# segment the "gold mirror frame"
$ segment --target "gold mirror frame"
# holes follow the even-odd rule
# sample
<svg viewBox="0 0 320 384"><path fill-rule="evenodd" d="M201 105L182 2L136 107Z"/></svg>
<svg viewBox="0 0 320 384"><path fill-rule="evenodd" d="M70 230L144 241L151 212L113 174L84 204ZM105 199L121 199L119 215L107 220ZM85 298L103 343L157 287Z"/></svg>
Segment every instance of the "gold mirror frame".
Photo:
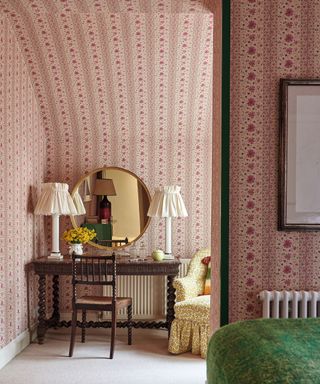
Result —
<svg viewBox="0 0 320 384"><path fill-rule="evenodd" d="M99 172L111 170L115 171L116 170L124 172L134 177L143 188L148 198L150 204L151 200L151 196L149 191L142 179L132 172L126 169L119 167L101 167L94 170L86 174L77 182L72 191L71 195L73 199L81 184L90 176ZM89 241L88 244L96 248L107 250L117 250L122 249L129 246L138 240L145 232L149 225L151 219L149 216L146 223L144 227L140 232L139 236L138 236L133 240L123 245L114 246L110 247ZM78 228L79 227L76 221L75 216L70 216L71 221L74 228Z"/></svg>

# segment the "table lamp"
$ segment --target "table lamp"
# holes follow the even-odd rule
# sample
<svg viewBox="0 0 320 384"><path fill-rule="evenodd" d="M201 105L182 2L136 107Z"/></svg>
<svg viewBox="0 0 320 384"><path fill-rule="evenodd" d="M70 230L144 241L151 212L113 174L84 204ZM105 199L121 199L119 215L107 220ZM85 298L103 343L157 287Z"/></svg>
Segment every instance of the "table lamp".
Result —
<svg viewBox="0 0 320 384"><path fill-rule="evenodd" d="M105 220L109 223L111 220L112 213L111 212L111 203L108 199L107 196L115 196L116 194L115 188L112 179L96 179L93 194L96 195L100 196L104 196L100 203L99 208L99 216L101 220Z"/></svg>
<svg viewBox="0 0 320 384"><path fill-rule="evenodd" d="M68 184L62 183L43 183L43 190L37 203L35 209L34 213L37 215L52 215L52 249L51 253L47 258L58 259L62 259L63 257L60 252L59 245L59 215L79 215L73 201L68 191Z"/></svg>
<svg viewBox="0 0 320 384"><path fill-rule="evenodd" d="M156 190L151 202L147 215L153 217L165 217L166 221L165 228L165 259L173 259L171 244L172 244L172 238L171 217L184 217L188 216L186 208L180 193L181 187L177 186L165 186Z"/></svg>

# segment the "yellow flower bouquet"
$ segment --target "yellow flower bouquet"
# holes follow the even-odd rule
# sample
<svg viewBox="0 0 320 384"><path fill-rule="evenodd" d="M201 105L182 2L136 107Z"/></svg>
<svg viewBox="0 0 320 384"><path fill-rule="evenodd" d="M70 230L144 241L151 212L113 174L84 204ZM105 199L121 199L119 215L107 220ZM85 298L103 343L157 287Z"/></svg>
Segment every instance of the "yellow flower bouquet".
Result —
<svg viewBox="0 0 320 384"><path fill-rule="evenodd" d="M70 244L83 244L87 243L92 240L96 237L96 233L94 229L91 230L85 227L79 227L77 228L69 229L63 233L63 239Z"/></svg>

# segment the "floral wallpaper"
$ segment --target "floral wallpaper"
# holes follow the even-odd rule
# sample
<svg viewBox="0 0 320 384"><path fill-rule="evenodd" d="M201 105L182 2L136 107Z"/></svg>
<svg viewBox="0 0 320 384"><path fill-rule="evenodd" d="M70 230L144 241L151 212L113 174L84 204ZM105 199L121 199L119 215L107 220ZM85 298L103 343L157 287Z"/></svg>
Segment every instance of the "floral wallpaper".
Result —
<svg viewBox="0 0 320 384"><path fill-rule="evenodd" d="M130 12L108 13L108 8L89 13L76 12L72 6L73 2L66 2L60 13L50 13L49 2L36 1L7 2L4 10L9 16L26 58L35 88L43 118L47 140L47 158L46 179L51 180L63 180L72 187L85 172L104 165L112 165L128 168L144 180L151 192L158 186L170 183L180 184L189 214L188 220L175 220L173 237L176 241L173 249L176 255L190 256L194 250L210 242L210 216L203 214L210 205L211 162L212 56L213 17L210 12L178 13L142 13ZM150 248L164 245L164 220L154 221L144 240ZM81 1L91 10L92 3ZM166 1L169 10L171 3Z"/></svg>
<svg viewBox="0 0 320 384"><path fill-rule="evenodd" d="M279 137L279 78L320 78L320 0L231 0L231 133L230 219L230 321L253 318L261 315L261 305L257 299L257 294L264 289L320 289L320 264L319 260L320 244L320 237L319 233L277 232L278 155Z"/></svg>
<svg viewBox="0 0 320 384"><path fill-rule="evenodd" d="M173 223L173 250L176 256L190 257L196 249L210 245L211 165L212 139L212 73L213 15L210 8L211 1L187 0L128 0L101 1L97 0L0 0L0 9L10 23L24 58L42 120L45 138L46 163L44 175L45 181L66 181L72 189L78 179L86 172L98 167L111 165L129 169L141 177L152 194L156 187L173 183L180 185L189 216L184 219L176 219ZM164 246L164 220L152 219L150 226L140 242L144 242L148 250ZM61 287L62 311L70 311L70 283L64 280ZM49 219L45 224L47 244L51 245ZM71 223L64 218L61 222L61 231Z"/></svg>
<svg viewBox="0 0 320 384"><path fill-rule="evenodd" d="M210 1L174 0L91 1L87 0L0 0L0 32L1 36L0 77L1 90L0 171L0 216L4 224L0 230L0 286L0 344L5 346L28 326L25 266L30 259L43 253L42 218L33 218L32 207L41 181L65 181L72 187L82 173L102 165L124 166L142 177L151 191L159 185L173 182L181 185L190 217L174 222L174 252L182 256L190 256L194 250L209 243L211 178L211 116L212 35L213 21ZM231 93L230 256L230 321L260 316L260 305L255 295L262 289L319 289L320 265L319 261L320 238L317 233L277 232L278 106L279 81L281 77L320 77L320 0L231 0ZM150 249L164 244L164 222L154 220L143 240ZM64 282L62 287L64 294L63 309L69 310L68 290ZM31 286L31 308L35 307L34 277ZM62 228L70 223L64 219Z"/></svg>
<svg viewBox="0 0 320 384"><path fill-rule="evenodd" d="M42 228L41 220L33 216L33 206L39 191L39 186L44 177L45 161L44 131L32 83L19 46L10 24L4 16L0 15L0 123L0 281L0 349L14 339L28 327L28 302L31 308L36 308L35 278L31 274L28 282L24 266L43 249L44 238L40 235ZM29 315L34 318L36 311L32 310Z"/></svg>

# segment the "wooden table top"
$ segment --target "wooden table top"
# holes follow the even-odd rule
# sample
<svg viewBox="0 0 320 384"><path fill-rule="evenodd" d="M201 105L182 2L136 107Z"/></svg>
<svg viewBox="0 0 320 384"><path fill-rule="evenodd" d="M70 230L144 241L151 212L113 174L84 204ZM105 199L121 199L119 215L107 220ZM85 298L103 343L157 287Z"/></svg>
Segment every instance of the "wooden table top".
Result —
<svg viewBox="0 0 320 384"><path fill-rule="evenodd" d="M181 264L179 259L155 261L150 257L140 258L129 256L120 255L116 257L117 265L117 275L176 275L178 272L180 264ZM71 256L67 255L60 259L50 259L47 257L41 257L30 262L27 266L32 269L38 274L44 274L71 275L71 271L72 261ZM88 256L100 256L96 255L88 254Z"/></svg>

